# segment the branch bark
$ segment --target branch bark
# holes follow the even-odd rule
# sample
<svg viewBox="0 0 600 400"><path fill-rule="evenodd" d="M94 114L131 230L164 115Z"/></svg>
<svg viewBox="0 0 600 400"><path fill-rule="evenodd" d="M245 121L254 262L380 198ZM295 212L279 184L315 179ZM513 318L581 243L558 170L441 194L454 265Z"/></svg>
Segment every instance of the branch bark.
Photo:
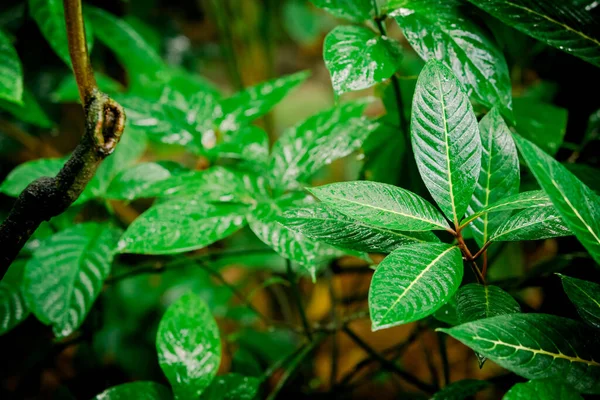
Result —
<svg viewBox="0 0 600 400"><path fill-rule="evenodd" d="M81 141L56 177L42 177L29 184L18 197L5 221L0 226L0 278L3 276L22 248L41 223L64 212L78 198L94 175L101 162L114 151L123 133L125 122L125 113L119 104L98 90L88 56L81 5L81 0L64 0L65 15L70 55L84 110L86 121Z"/></svg>

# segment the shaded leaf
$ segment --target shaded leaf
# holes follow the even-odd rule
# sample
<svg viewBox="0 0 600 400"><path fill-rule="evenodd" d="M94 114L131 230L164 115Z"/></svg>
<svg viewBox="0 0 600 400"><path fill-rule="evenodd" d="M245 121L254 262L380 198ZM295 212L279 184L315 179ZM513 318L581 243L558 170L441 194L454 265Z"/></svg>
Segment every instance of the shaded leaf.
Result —
<svg viewBox="0 0 600 400"><path fill-rule="evenodd" d="M414 96L411 124L411 133L413 149L420 174L429 191L447 217L457 225L465 213L472 196L480 172L482 147L476 118L468 98L461 85L451 71L438 61L429 61L420 74Z"/></svg>
<svg viewBox="0 0 600 400"><path fill-rule="evenodd" d="M0 99L4 100L11 103L22 104L23 90L23 74L21 62L16 51L13 46L8 36L0 30L0 60L2 60L0 63Z"/></svg>
<svg viewBox="0 0 600 400"><path fill-rule="evenodd" d="M509 241L538 240L557 237L574 235L565 224L557 211L552 205L548 207L531 208L523 210L513 215L502 224L490 236L489 241Z"/></svg>
<svg viewBox="0 0 600 400"><path fill-rule="evenodd" d="M20 120L39 127L46 128L50 128L54 125L53 123L30 91L24 88L23 92L21 105L6 101L7 100L0 100L0 109L7 111Z"/></svg>
<svg viewBox="0 0 600 400"><path fill-rule="evenodd" d="M197 398L204 392L216 375L220 363L221 353L221 345L218 327L206 303L198 296L192 293L187 293L182 296L167 309L160 322L158 328L156 344L160 366L172 386L176 399L183 400Z"/></svg>
<svg viewBox="0 0 600 400"><path fill-rule="evenodd" d="M234 373L230 373L222 376L217 376L203 394L200 400L254 400L257 394L260 384L260 379L252 377L247 377Z"/></svg>
<svg viewBox="0 0 600 400"><path fill-rule="evenodd" d="M19 260L15 260L10 266L4 277L0 282L0 336L6 333L22 322L29 316L30 312L26 304L22 291L22 282L25 263Z"/></svg>
<svg viewBox="0 0 600 400"><path fill-rule="evenodd" d="M463 274L462 256L458 247L442 244L425 243L427 244L412 244L401 247L390 254L379 264L372 279L369 294L369 307L372 323L372 329L377 330L403 324L421 319L433 313L438 309L453 295L460 285Z"/></svg>
<svg viewBox="0 0 600 400"><path fill-rule="evenodd" d="M567 127L568 117L568 113L566 109L543 103L535 100L516 98L514 101L514 115L516 123L516 130L522 136L533 142L547 152L553 155L558 151L563 142Z"/></svg>
<svg viewBox="0 0 600 400"><path fill-rule="evenodd" d="M564 275L558 274L561 278L563 287L570 300L571 300L576 307L579 314L584 320L597 328L600 328L600 285L591 282L570 277Z"/></svg>
<svg viewBox="0 0 600 400"><path fill-rule="evenodd" d="M252 125L241 127L233 131L225 132L218 136L216 146L205 153L216 158L227 158L236 159L242 161L250 161L249 167L260 168L264 167L268 163L269 151L269 139L267 134L262 128Z"/></svg>
<svg viewBox="0 0 600 400"><path fill-rule="evenodd" d="M168 388L162 385L153 382L145 381L139 381L137 382L126 383L108 389L96 396L93 400L129 400L133 398L140 400L171 400L173 397Z"/></svg>
<svg viewBox="0 0 600 400"><path fill-rule="evenodd" d="M80 99L77 85L74 76L70 75L64 78L51 95L51 101L58 103L63 103L68 102L79 103ZM107 76L101 73L95 72L94 75L98 86L101 91L110 95L117 93L123 92L124 90L123 86L118 82Z"/></svg>
<svg viewBox="0 0 600 400"><path fill-rule="evenodd" d="M489 285L484 285L472 283L465 286L460 289L457 294L457 310L459 318L461 324L481 319L502 315L521 312L520 306L512 296L497 286Z"/></svg>
<svg viewBox="0 0 600 400"><path fill-rule="evenodd" d="M39 178L45 176L53 177L58 173L64 164L65 160L57 158L51 159L40 159L27 162L21 164L11 171L0 186L0 192L13 197L18 197L19 195L30 183Z"/></svg>
<svg viewBox="0 0 600 400"><path fill-rule="evenodd" d="M470 379L465 379L453 383L447 386L438 392L434 394L431 400L463 400L472 396L490 385L488 382L480 380Z"/></svg>
<svg viewBox="0 0 600 400"><path fill-rule="evenodd" d="M434 312L433 317L439 321L443 322L451 326L458 325L459 321L457 311L456 295L450 297L450 299Z"/></svg>
<svg viewBox="0 0 600 400"><path fill-rule="evenodd" d="M310 0L314 5L318 7L326 10L333 15L339 18L347 19L356 22L362 22L368 20L374 15L373 4L373 0Z"/></svg>
<svg viewBox="0 0 600 400"><path fill-rule="evenodd" d="M554 399L567 400L582 400L584 399L569 386L550 379L544 379L542 380L534 380L524 383L515 384L504 396L502 400L550 400Z"/></svg>

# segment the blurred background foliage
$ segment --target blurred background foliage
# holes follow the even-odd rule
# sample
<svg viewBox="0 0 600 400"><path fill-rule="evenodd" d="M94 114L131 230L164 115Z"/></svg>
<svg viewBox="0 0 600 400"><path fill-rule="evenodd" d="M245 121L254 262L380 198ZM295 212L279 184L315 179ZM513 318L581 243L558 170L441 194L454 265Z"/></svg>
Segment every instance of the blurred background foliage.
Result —
<svg viewBox="0 0 600 400"><path fill-rule="evenodd" d="M160 257L120 255L113 266L113 278L127 272L132 264L148 272L123 279L109 279L78 336L55 341L51 331L32 318L0 338L0 398L88 399L110 386L133 380L165 381L157 362L154 341L158 322L166 307L188 289L198 293L207 301L220 326L224 349L220 370L261 377L267 367L295 351L299 338L285 329L250 329L261 324L256 314L239 300L238 292L250 298L254 308L276 319L298 320L286 282L276 274L285 270L285 262L244 230L212 248L234 249L229 256L213 259L209 250L198 251L202 261L176 263L166 270ZM273 142L285 128L336 103L322 55L323 38L339 21L304 0L99 0L86 2L124 19L168 65L199 77L195 83L230 94L263 81L309 69L311 77L258 122ZM600 191L600 101L598 68L534 40L479 12L473 18L499 41L508 63L513 86L515 118L519 127L563 162L580 162L572 168L591 188ZM44 157L63 157L75 147L80 137L83 117L71 71L50 47L29 14L25 0L3 0L0 6L0 29L11 33L25 72L27 119L18 107L4 104L0 108L0 181L20 163ZM576 315L552 272L557 271L597 281L593 268L571 268L592 263L574 237L519 244L512 243L491 248L490 280L500 282L515 293L524 311L546 311L565 316ZM309 362L304 362L282 393L280 398L329 398L334 387L351 398L393 398L411 388L384 369L345 335L338 334L318 348ZM441 338L423 326L444 323L431 320L371 333L368 319L352 321L352 329L372 347L394 358L408 371L426 381L440 382L442 361L437 350ZM309 320L317 322L354 315L365 310L370 272L361 261L348 257L335 262L331 281L301 282ZM401 137L388 130L365 144L363 153L337 161L317 175L319 183L356 179L360 176L403 186L402 144L389 145ZM472 351L450 339L447 346L452 382L466 377L492 380L497 385L480 393L480 398L497 398L518 379L489 361L480 370ZM117 94L134 84L118 55L96 38L91 55L101 89ZM417 75L424 64L405 41L395 23L389 23L389 34L402 42L406 54L398 73L405 105L409 105ZM141 160L174 160L198 169L207 168L209 159L194 158L177 147L154 141ZM367 115L398 119L396 107L386 107L392 92L384 83L372 89L343 95L345 99L374 95L380 99L370 104ZM69 210L36 234L38 239L74 220L93 219L102 214L105 205L92 202ZM125 202L107 200L116 217L126 225L150 205L148 200ZM0 200L0 213L6 213L13 200L4 195ZM440 321L453 317L442 308L436 315ZM269 385L275 385L283 370L272 375ZM535 187L533 179L525 179L523 186ZM183 78L180 86L190 85Z"/></svg>

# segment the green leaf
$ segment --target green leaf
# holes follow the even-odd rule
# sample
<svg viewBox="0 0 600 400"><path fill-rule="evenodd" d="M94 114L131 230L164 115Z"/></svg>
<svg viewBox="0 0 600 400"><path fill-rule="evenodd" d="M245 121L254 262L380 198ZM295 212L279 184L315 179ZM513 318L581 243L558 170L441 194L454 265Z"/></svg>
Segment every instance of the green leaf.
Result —
<svg viewBox="0 0 600 400"><path fill-rule="evenodd" d="M111 199L126 200L134 200L139 198L156 197L163 195L166 190L164 183L170 179L190 172L191 171L174 162L168 161L158 161L138 164L119 173L111 182L106 193L106 197Z"/></svg>
<svg viewBox="0 0 600 400"><path fill-rule="evenodd" d="M591 282L570 277L558 274L561 278L563 287L570 300L571 300L576 307L579 314L584 320L597 328L600 328L600 285Z"/></svg>
<svg viewBox="0 0 600 400"><path fill-rule="evenodd" d="M389 253L401 246L408 244L427 241L432 242L440 241L432 232L405 232L395 231L383 228L375 228L353 219L322 204L318 204L312 207L291 209L285 212L280 220L283 225L312 239L324 242L337 247L367 252L374 252Z"/></svg>
<svg viewBox="0 0 600 400"><path fill-rule="evenodd" d="M600 263L600 198L563 166L529 141L514 134L515 141L523 157L540 185L548 195L568 228L573 232L595 260Z"/></svg>
<svg viewBox="0 0 600 400"><path fill-rule="evenodd" d="M600 348L596 345L600 340L600 334L592 329L581 323L560 317L542 314L522 314L517 313L479 320L447 329L437 329L448 334L501 366L526 378L531 379L551 378L572 385L576 390L586 393L600 393L600 362Z"/></svg>
<svg viewBox="0 0 600 400"><path fill-rule="evenodd" d="M398 0L389 0L390 9L400 8L389 14L394 17L402 29L407 40L423 60L438 60L451 69L475 101L489 108L498 106L503 114L510 117L512 106L511 83L506 60L495 42L489 38L485 31L463 14L460 9L461 4L455 1L419 0L414 1Z"/></svg>
<svg viewBox="0 0 600 400"><path fill-rule="evenodd" d="M41 247L36 250L26 266L24 280L24 294L28 306L38 319L45 324L52 325L55 336L62 337L70 335L82 324L102 288L104 280L110 271L114 253L121 231L107 224L83 223L72 227L58 233L43 241Z"/></svg>
<svg viewBox="0 0 600 400"><path fill-rule="evenodd" d="M252 400L256 398L260 384L260 380L253 377L246 377L236 373L230 373L222 376L217 376L203 394L200 400Z"/></svg>
<svg viewBox="0 0 600 400"><path fill-rule="evenodd" d="M367 225L389 229L409 231L424 231L440 229L448 229L448 225L443 216L429 203L417 195L405 190L391 185L366 181L357 181L353 182L337 183L309 189L312 194L328 206Z"/></svg>
<svg viewBox="0 0 600 400"><path fill-rule="evenodd" d="M0 61L0 88L0 98L9 102L17 104L22 104L23 90L23 75L21 62L16 51L13 46L8 36L0 30Z"/></svg>
<svg viewBox="0 0 600 400"><path fill-rule="evenodd" d="M26 304L22 291L22 283L25 263L19 260L15 260L10 266L4 277L0 282L0 316L3 316L0 320L0 336L8 332L23 321L29 316L30 312Z"/></svg>
<svg viewBox="0 0 600 400"><path fill-rule="evenodd" d="M368 88L391 77L398 70L402 57L402 49L399 43L385 36L381 36L366 27L342 25L335 28L326 36L324 43L324 62L330 73L334 91L339 95L344 93Z"/></svg>
<svg viewBox="0 0 600 400"><path fill-rule="evenodd" d="M255 168L262 168L268 163L269 155L269 139L267 133L261 128L253 125L241 127L237 130L226 132L221 132L221 135L217 137L217 145L205 153L214 157L237 159L243 161L249 161L251 166Z"/></svg>
<svg viewBox="0 0 600 400"><path fill-rule="evenodd" d="M270 110L295 88L306 80L310 73L306 71L302 71L294 74L264 82L244 90L235 94L231 97L223 100L222 105L224 118L220 122L219 129L223 131L232 131L238 129L243 126L264 115Z"/></svg>
<svg viewBox="0 0 600 400"><path fill-rule="evenodd" d="M520 306L512 296L497 286L489 285L484 285L472 283L465 286L460 289L457 294L457 311L460 323L466 323L481 319L502 315L521 312Z"/></svg>
<svg viewBox="0 0 600 400"><path fill-rule="evenodd" d="M492 241L511 241L538 240L573 235L573 233L565 224L557 211L552 205L551 207L533 208L523 210L513 215L498 227L498 229L491 234L489 240Z"/></svg>
<svg viewBox="0 0 600 400"><path fill-rule="evenodd" d="M137 382L126 383L108 389L96 396L93 400L129 400L134 398L140 400L171 400L173 397L168 388L162 385L153 382L145 381L139 381Z"/></svg>
<svg viewBox="0 0 600 400"><path fill-rule="evenodd" d="M552 206L550 199L546 193L540 190L535 190L533 191L528 191L506 197L484 208L481 212L498 212L509 211L527 208L542 208Z"/></svg>
<svg viewBox="0 0 600 400"><path fill-rule="evenodd" d="M77 84L74 76L70 75L64 78L55 90L51 93L51 100L56 103L65 103L69 102L74 103L80 103L80 99ZM95 72L94 75L98 86L101 91L110 95L111 95L125 91L123 87L120 83L101 73Z"/></svg>
<svg viewBox="0 0 600 400"><path fill-rule="evenodd" d="M534 380L524 383L516 384L504 395L503 400L533 400L531 399L548 400L556 399L565 400L583 400L583 397L577 393L569 386L550 379L546 379L542 380Z"/></svg>
<svg viewBox="0 0 600 400"><path fill-rule="evenodd" d="M229 204L223 203L206 203L194 196L184 196L175 198L153 206L142 214L129 226L119 242L119 252L124 253L149 254L175 254L199 249L207 246L230 235L242 227L245 223L245 215L248 210L247 205L233 203Z"/></svg>
<svg viewBox="0 0 600 400"><path fill-rule="evenodd" d="M6 101L0 99L0 109L7 111L20 120L39 127L46 128L51 128L54 124L42 108L33 95L29 90L24 89L23 92L21 105Z"/></svg>
<svg viewBox="0 0 600 400"><path fill-rule="evenodd" d="M359 118L367 104L363 101L348 103L314 115L285 131L273 147L270 163L272 185L283 190L300 188L298 181L305 182L322 167L329 164L334 160L348 155L361 146L371 132L377 128L376 124L364 118Z"/></svg>
<svg viewBox="0 0 600 400"><path fill-rule="evenodd" d="M594 34L597 25L592 15L583 7L576 8L569 6L568 2L552 1L539 2L524 0L468 0L473 4L481 8L508 25L549 45L557 48L600 67L600 42Z"/></svg>
<svg viewBox="0 0 600 400"><path fill-rule="evenodd" d="M433 317L439 321L443 322L451 326L458 325L459 323L457 311L456 296L454 295L436 311L434 312Z"/></svg>
<svg viewBox="0 0 600 400"><path fill-rule="evenodd" d="M433 313L443 305L456 291L460 285L463 275L463 268L461 252L458 247L444 244L437 244L428 243L406 245L396 250L385 258L378 266L373 276L369 292L369 307L372 323L372 331L403 324L421 319Z"/></svg>
<svg viewBox="0 0 600 400"><path fill-rule="evenodd" d="M292 0L284 3L281 10L281 24L290 38L299 44L305 46L309 46L315 43L320 37L321 29L323 22L323 16L314 12L314 8L306 0Z"/></svg>
<svg viewBox="0 0 600 400"><path fill-rule="evenodd" d="M482 153L481 170L468 210L468 214L472 214L512 195L518 194L520 183L520 177L519 160L517 150L508 128L497 109L493 108L480 122L479 127L482 144ZM494 232L511 213L486 213L471 223L470 227L474 238L481 247L488 241L490 233Z"/></svg>
<svg viewBox="0 0 600 400"><path fill-rule="evenodd" d="M434 394L431 400L463 400L469 398L490 385L488 382L480 380L470 379L465 379L453 383L447 386L440 391Z"/></svg>
<svg viewBox="0 0 600 400"><path fill-rule="evenodd" d="M157 334L156 344L160 366L172 386L176 399L184 400L198 398L209 385L216 375L220 363L221 353L221 345L218 327L206 303L198 296L192 293L187 293L181 297L169 307L160 321Z"/></svg>
<svg viewBox="0 0 600 400"><path fill-rule="evenodd" d="M522 136L533 142L547 152L553 155L558 151L563 142L567 127L568 117L568 113L566 109L547 104L535 100L515 98L514 101L514 116L516 124L516 130Z"/></svg>
<svg viewBox="0 0 600 400"><path fill-rule="evenodd" d="M475 189L481 165L482 146L476 118L468 98L462 86L450 70L438 61L429 61L419 76L413 102L413 109L411 123L411 133L413 149L419 171L427 188L446 216L457 225L459 221L465 213Z"/></svg>
<svg viewBox="0 0 600 400"><path fill-rule="evenodd" d="M11 171L0 186L0 192L13 197L18 197L19 195L30 183L39 178L45 176L53 177L58 173L64 164L65 160L57 158L51 159L40 159L27 162L21 164Z"/></svg>
<svg viewBox="0 0 600 400"><path fill-rule="evenodd" d="M374 15L373 4L373 0L310 0L316 6L324 9L336 17L346 19L355 22L362 22L371 19Z"/></svg>
<svg viewBox="0 0 600 400"><path fill-rule="evenodd" d="M63 6L63 2L59 0L29 0L28 7L31 16L37 24L42 34L48 42L54 51L67 65L71 67L71 63L68 46L67 31ZM93 43L93 36L90 24L85 24L87 47L91 51Z"/></svg>

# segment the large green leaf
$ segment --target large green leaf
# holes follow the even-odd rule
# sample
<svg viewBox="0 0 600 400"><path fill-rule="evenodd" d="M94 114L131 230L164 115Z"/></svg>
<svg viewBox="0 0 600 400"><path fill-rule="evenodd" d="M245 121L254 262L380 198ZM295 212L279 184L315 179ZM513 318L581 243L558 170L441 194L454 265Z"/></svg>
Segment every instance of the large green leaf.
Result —
<svg viewBox="0 0 600 400"><path fill-rule="evenodd" d="M370 133L376 129L377 125L364 118L359 118L368 103L362 102L352 102L319 113L286 130L278 141L274 144L271 157L270 166L273 186L278 187L282 190L298 188L299 182L305 182L317 171L334 160L345 156L360 147Z"/></svg>
<svg viewBox="0 0 600 400"><path fill-rule="evenodd" d="M220 363L221 353L221 345L218 327L206 303L198 295L191 293L186 293L167 309L159 324L157 335L156 344L160 366L172 386L176 400L197 399L210 384L216 375Z"/></svg>
<svg viewBox="0 0 600 400"><path fill-rule="evenodd" d="M457 290L462 280L463 274L463 266L461 253L458 247L444 244L412 244L401 247L390 254L379 264L372 279L369 292L369 307L373 331L418 320L432 314L446 302Z"/></svg>
<svg viewBox="0 0 600 400"><path fill-rule="evenodd" d="M326 66L330 72L333 88L337 95L347 92L360 90L368 88L391 77L398 70L402 57L402 49L399 43L385 36L381 36L366 27L342 25L335 28L326 36L324 43L324 58Z"/></svg>
<svg viewBox="0 0 600 400"><path fill-rule="evenodd" d="M465 286L460 289L457 294L457 310L460 323L465 323L477 320L506 314L517 313L521 311L520 307L516 300L509 294L497 286L489 285L482 285L473 283Z"/></svg>
<svg viewBox="0 0 600 400"><path fill-rule="evenodd" d="M346 248L359 251L388 253L399 247L407 244L427 241L432 242L440 241L432 232L404 232L381 228L372 227L353 219L322 204L318 204L312 207L291 209L284 213L280 221L283 225L312 239L330 244L337 247Z"/></svg>
<svg viewBox="0 0 600 400"><path fill-rule="evenodd" d="M29 0L28 7L31 16L37 24L41 32L54 51L67 65L71 66L71 62L69 53L66 24L65 20L63 4L62 0ZM91 50L93 42L93 37L92 30L89 24L86 24L86 38L88 49Z"/></svg>
<svg viewBox="0 0 600 400"><path fill-rule="evenodd" d="M409 43L424 60L439 60L449 67L466 88L473 99L489 108L496 105L504 115L510 116L512 107L511 82L505 58L495 42L490 39L485 31L463 14L457 1L449 0L442 2L435 0L390 0L388 7L392 9L400 8L390 14L395 17Z"/></svg>
<svg viewBox="0 0 600 400"><path fill-rule="evenodd" d="M600 285L587 281L569 277L559 274L562 280L563 287L570 300L573 302L577 309L580 316L586 321L597 328L600 328Z"/></svg>
<svg viewBox="0 0 600 400"><path fill-rule="evenodd" d="M481 171L467 213L472 214L512 195L518 194L520 183L520 175L519 162L517 150L508 128L497 109L493 108L480 122L479 127L482 143L482 152ZM481 247L488 241L490 233L495 231L510 214L506 212L497 212L492 214L486 213L472 222L470 226L474 238Z"/></svg>
<svg viewBox="0 0 600 400"><path fill-rule="evenodd" d="M503 398L503 400L551 400L555 399L564 400L582 400L584 399L569 386L550 379L543 379L541 380L534 380L524 383L519 383L515 385L507 392Z"/></svg>
<svg viewBox="0 0 600 400"><path fill-rule="evenodd" d="M595 34L597 30L597 23L592 15L583 7L574 7L560 0L550 0L541 2L525 0L468 0L472 3L481 8L510 26L543 42L589 62L600 67L600 42Z"/></svg>
<svg viewBox="0 0 600 400"><path fill-rule="evenodd" d="M510 211L527 208L546 207L552 206L550 199L546 193L540 190L533 191L529 191L506 197L465 218L461 223L464 225L486 213L493 213L506 211Z"/></svg>
<svg viewBox="0 0 600 400"><path fill-rule="evenodd" d="M24 88L22 95L22 104L18 104L5 100L0 99L0 109L7 111L20 120L39 127L46 128L51 128L54 124L42 108L32 93L28 90Z"/></svg>
<svg viewBox="0 0 600 400"><path fill-rule="evenodd" d="M427 63L419 76L413 102L413 108L411 124L411 133L413 149L420 173L427 188L446 216L457 225L467 209L475 189L481 165L482 145L476 118L468 98L462 86L450 70L440 62L432 60Z"/></svg>
<svg viewBox="0 0 600 400"><path fill-rule="evenodd" d="M564 236L574 235L565 224L557 211L552 205L548 207L531 208L523 210L513 215L500 225L497 230L490 234L489 241L511 241L538 240Z"/></svg>
<svg viewBox="0 0 600 400"><path fill-rule="evenodd" d="M469 398L490 385L490 383L485 381L472 379L465 379L453 383L445 387L441 390L433 395L432 400L463 400Z"/></svg>
<svg viewBox="0 0 600 400"><path fill-rule="evenodd" d="M584 324L560 317L542 314L524 314L516 313L471 322L447 329L439 329L507 369L529 379L551 378L569 384L579 391L586 393L600 393L600 361L600 349L597 345L600 341L600 334L596 331Z"/></svg>
<svg viewBox="0 0 600 400"><path fill-rule="evenodd" d="M23 95L23 76L21 63L17 53L7 35L1 31L0 32L0 98L12 103L21 104Z"/></svg>
<svg viewBox="0 0 600 400"><path fill-rule="evenodd" d="M4 277L0 282L0 336L11 330L29 316L30 312L26 304L22 291L22 283L25 263L20 260L16 260L11 265Z"/></svg>
<svg viewBox="0 0 600 400"><path fill-rule="evenodd" d="M245 223L245 215L248 210L248 205L233 203L207 203L202 201L195 196L183 196L153 206L142 214L129 226L119 242L119 252L124 253L151 254L175 254L202 248L228 236L242 227Z"/></svg>
<svg viewBox="0 0 600 400"><path fill-rule="evenodd" d="M317 6L326 10L336 17L347 19L356 22L362 22L371 19L375 11L373 8L373 0L311 0L312 3ZM381 2L381 0L377 0L377 2Z"/></svg>
<svg viewBox="0 0 600 400"><path fill-rule="evenodd" d="M448 229L448 225L443 216L429 203L417 195L403 189L387 184L365 181L356 181L354 182L337 183L309 189L312 194L327 205L340 212L365 224L388 229L410 231L423 231L441 229Z"/></svg>
<svg viewBox="0 0 600 400"><path fill-rule="evenodd" d="M540 185L548 195L568 228L573 232L595 260L600 263L600 199L594 192L580 181L562 165L529 141L514 134L515 141L523 157Z"/></svg>
<svg viewBox="0 0 600 400"><path fill-rule="evenodd" d="M566 109L543 103L534 99L518 98L514 98L514 116L516 124L516 130L522 136L530 140L547 152L554 155L562 145L567 128L568 117L568 113Z"/></svg>
<svg viewBox="0 0 600 400"><path fill-rule="evenodd" d="M250 377L246 377L236 373L230 373L225 375L216 377L211 384L202 395L201 400L251 400L255 399L260 385L260 381L258 378Z"/></svg>
<svg viewBox="0 0 600 400"><path fill-rule="evenodd" d="M162 385L153 382L145 381L140 381L136 382L126 383L108 389L96 396L93 400L130 400L134 398L140 400L171 400L173 397L168 388Z"/></svg>
<svg viewBox="0 0 600 400"><path fill-rule="evenodd" d="M104 280L109 273L115 250L121 231L107 224L83 223L72 227L58 233L43 241L41 247L36 250L26 266L24 280L24 293L28 307L43 324L53 325L54 334L60 337L65 337L72 333L81 325L101 290Z"/></svg>

